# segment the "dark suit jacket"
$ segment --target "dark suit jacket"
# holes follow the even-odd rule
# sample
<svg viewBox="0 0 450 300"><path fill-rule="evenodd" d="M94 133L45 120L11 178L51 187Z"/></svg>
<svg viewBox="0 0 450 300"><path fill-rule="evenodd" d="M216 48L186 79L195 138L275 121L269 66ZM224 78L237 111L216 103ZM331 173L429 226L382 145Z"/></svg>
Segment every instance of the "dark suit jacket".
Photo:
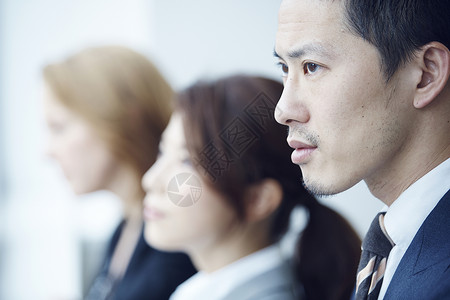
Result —
<svg viewBox="0 0 450 300"><path fill-rule="evenodd" d="M105 299L112 300L167 300L178 285L193 275L196 271L187 255L180 253L169 253L159 251L147 245L143 236L143 230L127 269L121 281L114 284L112 289L113 291L112 296ZM90 292L90 299L101 300L101 296L97 296L95 289L101 289L107 273L114 249L116 247L123 225L123 221L118 227L111 240L103 267Z"/></svg>
<svg viewBox="0 0 450 300"><path fill-rule="evenodd" d="M444 196L426 219L420 228L399 264L385 295L384 299L432 300L436 299L450 299L450 189Z"/></svg>

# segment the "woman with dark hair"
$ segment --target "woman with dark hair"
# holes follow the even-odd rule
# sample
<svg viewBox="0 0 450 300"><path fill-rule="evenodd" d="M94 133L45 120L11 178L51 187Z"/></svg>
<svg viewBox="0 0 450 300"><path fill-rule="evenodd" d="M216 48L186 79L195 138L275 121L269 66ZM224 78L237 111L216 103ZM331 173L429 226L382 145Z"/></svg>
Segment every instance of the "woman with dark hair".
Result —
<svg viewBox="0 0 450 300"><path fill-rule="evenodd" d="M354 278L360 254L360 239L349 224L337 213L321 204L302 187L300 169L290 162L290 148L285 144L286 128L276 123L273 116L276 104L284 87L278 82L264 78L244 76L233 76L213 82L201 82L189 88L179 95L176 109L162 138L159 159L143 178L143 185L146 192L144 215L146 223L145 238L154 247L166 250L180 250L186 252L200 271L177 288L171 299L275 299L349 299L354 286ZM296 206L305 208L309 216L305 227L296 243L293 257L286 257L280 249L279 242L288 229L291 212Z"/></svg>

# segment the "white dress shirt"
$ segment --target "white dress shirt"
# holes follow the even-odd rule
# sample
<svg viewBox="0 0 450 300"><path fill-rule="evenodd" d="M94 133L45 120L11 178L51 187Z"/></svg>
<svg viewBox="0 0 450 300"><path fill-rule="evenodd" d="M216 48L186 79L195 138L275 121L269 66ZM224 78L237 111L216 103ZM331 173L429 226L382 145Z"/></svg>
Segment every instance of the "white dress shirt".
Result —
<svg viewBox="0 0 450 300"><path fill-rule="evenodd" d="M427 217L450 188L450 157L413 184L399 196L389 208L386 206L382 211L387 211L384 220L385 227L388 234L395 244L388 257L384 278L378 299L383 299L388 287L397 268L401 260L416 234Z"/></svg>
<svg viewBox="0 0 450 300"><path fill-rule="evenodd" d="M279 244L274 244L240 259L212 273L208 273L200 271L180 285L171 296L169 300L219 300L226 296L229 292L233 290L244 282L284 263L284 259Z"/></svg>

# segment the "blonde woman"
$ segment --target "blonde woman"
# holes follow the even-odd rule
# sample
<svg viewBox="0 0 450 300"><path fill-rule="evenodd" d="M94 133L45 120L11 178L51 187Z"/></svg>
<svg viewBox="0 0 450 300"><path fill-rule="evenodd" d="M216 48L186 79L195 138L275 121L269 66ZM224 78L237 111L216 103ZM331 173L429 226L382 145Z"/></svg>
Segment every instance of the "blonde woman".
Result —
<svg viewBox="0 0 450 300"><path fill-rule="evenodd" d="M172 111L171 101L173 94L172 89L152 63L142 55L130 49L116 46L107 46L87 49L76 54L61 62L46 66L43 71L46 93L44 100L45 117L50 131L49 154L58 161L66 177L76 194L83 194L101 190L108 190L115 194L122 200L123 212L123 219L113 236L102 269L87 295L87 299L167 299L176 286L195 272L190 260L183 254L171 254L158 251L146 245L142 235L143 223L142 213L144 193L140 183L144 173L156 160L160 137L168 122Z"/></svg>

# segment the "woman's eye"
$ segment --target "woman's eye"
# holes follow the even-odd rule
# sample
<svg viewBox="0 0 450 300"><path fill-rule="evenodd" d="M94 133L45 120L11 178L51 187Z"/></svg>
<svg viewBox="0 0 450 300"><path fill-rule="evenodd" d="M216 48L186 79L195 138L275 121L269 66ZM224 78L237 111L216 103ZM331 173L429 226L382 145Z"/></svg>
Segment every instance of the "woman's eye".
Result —
<svg viewBox="0 0 450 300"><path fill-rule="evenodd" d="M158 147L157 158L155 159L160 159L160 158L162 155L162 151L160 147Z"/></svg>
<svg viewBox="0 0 450 300"><path fill-rule="evenodd" d="M182 162L184 164L189 166L193 166L192 161L190 158L191 157L187 157L183 159Z"/></svg>
<svg viewBox="0 0 450 300"><path fill-rule="evenodd" d="M318 64L314 63L305 63L303 69L304 67L304 74L312 74L316 72L320 67Z"/></svg>
<svg viewBox="0 0 450 300"><path fill-rule="evenodd" d="M51 133L55 134L59 134L63 133L67 126L65 125L67 124L59 123L51 123L49 126Z"/></svg>

